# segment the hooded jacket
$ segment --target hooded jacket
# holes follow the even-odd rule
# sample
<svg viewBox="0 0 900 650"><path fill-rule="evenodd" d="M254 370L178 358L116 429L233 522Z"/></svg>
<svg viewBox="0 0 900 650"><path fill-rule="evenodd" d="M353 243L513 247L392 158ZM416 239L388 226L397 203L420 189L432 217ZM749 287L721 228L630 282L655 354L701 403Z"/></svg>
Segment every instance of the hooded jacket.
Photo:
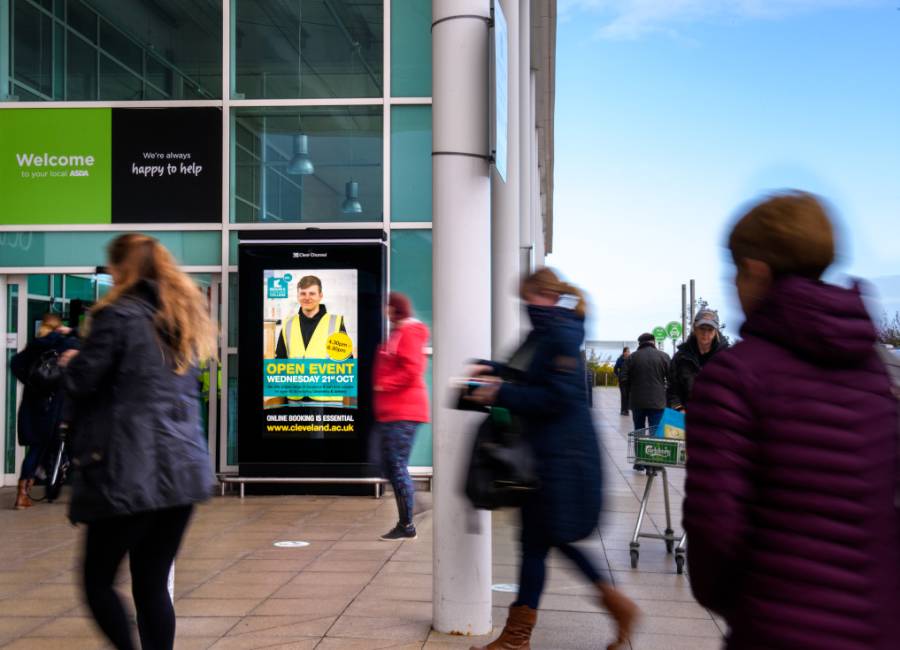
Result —
<svg viewBox="0 0 900 650"><path fill-rule="evenodd" d="M410 317L394 327L387 341L379 347L373 368L374 392L374 414L377 422L409 421L423 423L429 421L430 411L427 388L424 377L428 365L424 350L429 338L429 330L425 324Z"/></svg>
<svg viewBox="0 0 900 650"><path fill-rule="evenodd" d="M191 504L209 498L214 482L210 460L200 423L197 368L182 375L175 374L169 353L160 339L153 321L156 308L156 291L151 284L141 284L136 290L96 313L81 353L70 362L64 374L65 386L75 408L71 454L75 472L69 518L74 522L88 522L110 517Z"/></svg>
<svg viewBox="0 0 900 650"><path fill-rule="evenodd" d="M779 279L762 305L749 316L742 330L743 341L716 356L697 379L687 418L687 474L684 526L688 536L690 579L697 601L724 616L730 627L728 649L886 650L900 648L900 519L895 498L898 475L897 407L885 369L875 350L875 330L856 288L849 290L797 277Z"/></svg>
<svg viewBox="0 0 900 650"><path fill-rule="evenodd" d="M584 321L574 310L563 307L532 307L527 308L533 327L521 349L529 351L521 368L513 361L516 381L504 382L499 390L496 403L522 418L525 435L534 450L540 484L537 494L523 507L523 534L537 530L554 543L569 543L589 536L597 526L602 503L602 472L597 435L588 406L584 365L581 349L584 333ZM500 374L504 374L500 364L493 364Z"/></svg>

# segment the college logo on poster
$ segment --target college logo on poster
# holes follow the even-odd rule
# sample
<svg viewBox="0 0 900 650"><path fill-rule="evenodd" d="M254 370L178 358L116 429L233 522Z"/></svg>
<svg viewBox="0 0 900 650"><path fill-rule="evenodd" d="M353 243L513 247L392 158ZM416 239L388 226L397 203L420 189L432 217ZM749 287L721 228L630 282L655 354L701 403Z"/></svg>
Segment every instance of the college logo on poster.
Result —
<svg viewBox="0 0 900 650"><path fill-rule="evenodd" d="M267 298L271 300L282 299L288 299L289 291L288 285L290 278L286 276L284 277L270 277L267 281Z"/></svg>

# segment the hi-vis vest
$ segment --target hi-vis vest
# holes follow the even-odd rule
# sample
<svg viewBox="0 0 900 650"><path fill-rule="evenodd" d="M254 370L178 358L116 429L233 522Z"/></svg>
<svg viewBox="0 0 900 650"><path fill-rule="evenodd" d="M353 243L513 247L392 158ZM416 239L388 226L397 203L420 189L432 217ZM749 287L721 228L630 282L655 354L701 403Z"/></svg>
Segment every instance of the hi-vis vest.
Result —
<svg viewBox="0 0 900 650"><path fill-rule="evenodd" d="M328 359L327 344L328 338L336 332L340 331L343 322L342 315L327 313L320 319L309 342L308 346L304 344L299 315L294 315L284 324L281 335L286 347L288 357L292 359L308 358L313 359ZM342 398L326 397L316 397L310 396L309 399L322 402L341 402ZM292 396L287 399L299 400L305 396Z"/></svg>

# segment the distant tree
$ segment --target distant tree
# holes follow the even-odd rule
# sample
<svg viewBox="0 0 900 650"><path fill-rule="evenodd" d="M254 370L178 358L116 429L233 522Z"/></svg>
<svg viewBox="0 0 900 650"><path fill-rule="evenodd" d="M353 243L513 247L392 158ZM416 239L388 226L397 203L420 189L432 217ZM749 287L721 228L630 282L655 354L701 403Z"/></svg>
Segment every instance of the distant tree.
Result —
<svg viewBox="0 0 900 650"><path fill-rule="evenodd" d="M886 312L884 312L881 319L876 325L879 342L885 344L895 347L900 347L900 312L896 312L891 319Z"/></svg>

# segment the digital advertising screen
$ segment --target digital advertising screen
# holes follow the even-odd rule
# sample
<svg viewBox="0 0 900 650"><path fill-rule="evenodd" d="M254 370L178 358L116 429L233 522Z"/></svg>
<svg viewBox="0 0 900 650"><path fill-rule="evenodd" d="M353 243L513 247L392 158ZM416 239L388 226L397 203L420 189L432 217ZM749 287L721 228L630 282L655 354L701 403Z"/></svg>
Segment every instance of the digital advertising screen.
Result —
<svg viewBox="0 0 900 650"><path fill-rule="evenodd" d="M293 239L272 239L272 232L242 235L239 246L239 370L238 443L241 475L251 476L346 476L365 475L372 415L371 374L375 351L385 332L384 303L385 246L382 231L343 232L329 237L326 232L308 240L304 231L284 235Z"/></svg>

